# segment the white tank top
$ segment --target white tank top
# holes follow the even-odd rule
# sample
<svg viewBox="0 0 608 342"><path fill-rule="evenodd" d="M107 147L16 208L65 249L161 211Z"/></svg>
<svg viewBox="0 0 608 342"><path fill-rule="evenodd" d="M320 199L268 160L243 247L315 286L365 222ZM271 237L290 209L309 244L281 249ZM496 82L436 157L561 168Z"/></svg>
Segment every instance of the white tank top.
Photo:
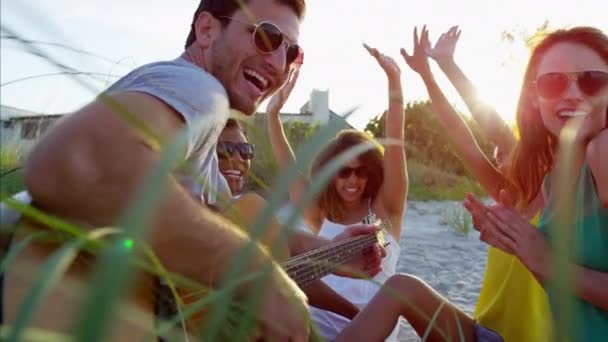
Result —
<svg viewBox="0 0 608 342"><path fill-rule="evenodd" d="M331 288L361 309L366 306L378 291L380 286L369 280L352 279L333 275L329 275L321 279ZM310 307L311 320L316 323L320 333L324 338L330 341L334 340L350 321L349 319L331 312L312 307ZM389 232L385 232L385 240L390 243L387 247L387 255L382 261L382 271L372 278L376 282L382 284L390 277L396 273L396 268L400 252L400 248L399 244ZM331 239L343 231L346 225L339 224L326 219L323 223L319 232L318 236L329 239ZM396 341L398 330L398 322L393 331L386 341Z"/></svg>

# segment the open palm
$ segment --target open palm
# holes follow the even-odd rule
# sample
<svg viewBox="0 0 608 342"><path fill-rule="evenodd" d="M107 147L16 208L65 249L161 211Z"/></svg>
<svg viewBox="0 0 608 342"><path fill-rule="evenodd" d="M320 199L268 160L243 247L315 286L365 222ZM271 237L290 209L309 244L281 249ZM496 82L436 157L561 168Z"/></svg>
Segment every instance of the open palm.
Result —
<svg viewBox="0 0 608 342"><path fill-rule="evenodd" d="M460 36L461 31L458 26L452 26L447 32L443 33L432 48L430 46L427 52L428 56L432 58L438 62L445 60L453 59L454 54L456 45Z"/></svg>
<svg viewBox="0 0 608 342"><path fill-rule="evenodd" d="M395 80L399 79L401 72L400 68L394 60L394 59L380 52L375 48L370 47L366 44L363 44L364 48L370 53L370 55L374 57L380 66L384 71L389 79L390 80Z"/></svg>
<svg viewBox="0 0 608 342"><path fill-rule="evenodd" d="M430 44L428 36L428 31L425 24L419 38L417 28L414 29L414 50L412 55L409 55L405 49L401 48L401 53L406 62L410 67L411 69L420 74L430 73L430 70L427 52L430 47Z"/></svg>
<svg viewBox="0 0 608 342"><path fill-rule="evenodd" d="M295 85L299 75L299 70L295 69L290 72L286 81L280 89L273 95L268 104L267 109L267 115L277 115L287 100L293 89Z"/></svg>

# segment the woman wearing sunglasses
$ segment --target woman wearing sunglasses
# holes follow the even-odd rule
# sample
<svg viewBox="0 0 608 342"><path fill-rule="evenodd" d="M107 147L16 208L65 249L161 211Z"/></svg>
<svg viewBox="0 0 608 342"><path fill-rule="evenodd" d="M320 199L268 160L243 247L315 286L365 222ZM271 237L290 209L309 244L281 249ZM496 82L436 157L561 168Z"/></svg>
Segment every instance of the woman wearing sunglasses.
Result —
<svg viewBox="0 0 608 342"><path fill-rule="evenodd" d="M484 241L506 252L517 256L547 289L554 311L558 313L551 288L558 274L552 271L553 246L566 236L555 236L562 223L560 216L564 211L573 210L574 222L563 229L573 235L566 243L572 252L567 262L573 267L573 285L572 322L561 321L558 328L571 336L561 336L573 341L591 341L608 335L608 160L608 36L599 30L586 27L579 27L568 30L560 30L549 35L534 49L526 72L517 113L517 122L521 138L513 153L509 176L515 197L503 192L498 205L487 207L470 195L464 204L471 213ZM538 193L544 193L546 203L538 230L522 219L515 208L525 207ZM571 182L555 183L554 170L557 163L559 170L568 170ZM569 145L560 146L560 137L569 134L562 132L566 128L572 130ZM563 147L572 152L572 159L558 160L564 156ZM574 203L564 207L563 198ZM562 189L558 194L557 187Z"/></svg>
<svg viewBox="0 0 608 342"><path fill-rule="evenodd" d="M219 162L219 170L226 180L233 196L233 200L242 200L243 202L239 207L247 206L247 211L254 211L263 209L258 207L266 204L258 195L251 193L245 194L243 190L246 177L250 171L251 162L255 155L254 145L250 144L242 127L237 120L231 118L227 122L219 137L216 149ZM323 308L344 317L352 318L360 311L357 307L323 283L316 282L307 287L304 291L308 298L310 305ZM269 236L262 236L262 241L271 244L274 239L272 229ZM257 216L260 212L255 212L253 216ZM278 257L285 257L279 253ZM278 94L274 96L282 96Z"/></svg>
<svg viewBox="0 0 608 342"><path fill-rule="evenodd" d="M325 238L331 238L343 231L346 226L360 223L372 213L380 218L387 227L385 236L389 243L386 257L382 260L382 271L373 278L375 282L383 283L396 272L396 266L400 250L399 243L408 185L405 154L401 143L404 137L403 103L399 68L393 60L374 49L365 46L386 74L388 80L389 102L386 124L387 136L391 141L384 149L365 133L353 130L342 131L318 155L310 171L313 177L338 155L360 144L372 144L372 148L344 165L334 178L318 196L311 206L304 211L303 218L313 232ZM295 159L285 136L279 116L279 111L295 83L297 71L280 92L268 105L268 125L272 146L279 163L283 167L288 167ZM362 309L378 291L379 287L373 281L350 279L334 276L329 276L323 279L329 286ZM332 341L351 320L325 310L311 308L311 316L323 337ZM290 189L290 199L294 204L306 193L308 181L303 178ZM397 336L396 320L391 327L391 340ZM372 326L366 321L365 326Z"/></svg>
<svg viewBox="0 0 608 342"><path fill-rule="evenodd" d="M452 142L456 152L469 170L491 197L497 200L500 189L504 188L505 179L508 168L508 155L516 144L516 137L492 107L479 101L475 87L454 61L454 50L460 34L457 25L441 35L434 47L431 47L426 28L422 30L421 39L415 39L416 45L413 56L405 59L410 67L419 74L426 86L436 116L445 128L447 135ZM489 247L485 274L474 315L476 320L484 326L498 332L506 341L546 341L549 337L551 329L549 307L545 291L530 272L517 258L498 249ZM466 123L451 105L436 82L428 62L428 57L433 58L458 91L487 138L496 145L495 154L496 168L482 151ZM533 223L537 224L543 204L543 195L538 195L522 211L523 215Z"/></svg>
<svg viewBox="0 0 608 342"><path fill-rule="evenodd" d="M525 75L517 113L518 127L522 137L515 147L504 181L505 189L499 191L499 205L487 206L469 194L464 204L471 213L482 240L507 253L515 255L544 286L551 288L556 274L551 272L552 262L551 244L564 238L571 251L568 261L572 267L573 304L570 308L572 321L560 321L559 331L569 336L554 336L568 341L595 341L608 335L608 164L603 156L608 154L608 37L602 32L592 28L581 27L557 31L545 37L533 51ZM402 296L393 302L381 291L341 334L370 339L378 338L387 324L379 320L374 331L361 329L358 325L372 317L367 313L384 307L383 314L394 319L400 315L407 319L421 337L428 333L428 341L460 340L473 341L503 341L501 336L482 326L453 304L442 297L421 280L407 275L395 275L386 282ZM575 203L574 208L565 207L555 191L550 173L554 168L560 148L558 138L566 125L573 130L571 147L574 158L563 162L574 176L572 182L560 185L573 190L558 194ZM539 192L544 194L546 205L537 230L520 211L531 203ZM565 228L573 237L555 236L554 230L547 231L550 225L560 225L558 217L564 209L574 209L574 224ZM421 40L415 39L415 50L424 49L428 34L423 30ZM553 314L561 312L555 301L550 300ZM413 57L404 52L404 56L410 65ZM508 192L516 194L512 200Z"/></svg>

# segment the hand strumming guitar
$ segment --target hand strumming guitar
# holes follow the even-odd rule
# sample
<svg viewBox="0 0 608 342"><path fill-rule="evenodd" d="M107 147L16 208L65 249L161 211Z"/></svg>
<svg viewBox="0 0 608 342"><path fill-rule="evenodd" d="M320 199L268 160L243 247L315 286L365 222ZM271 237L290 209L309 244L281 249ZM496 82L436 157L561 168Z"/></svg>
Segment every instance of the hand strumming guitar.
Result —
<svg viewBox="0 0 608 342"><path fill-rule="evenodd" d="M381 261L387 255L386 250L377 242L369 251L338 268L334 274L345 277L354 278L361 278L372 277L382 270ZM371 234L376 234L378 230L377 226L367 225L357 225L348 227L341 233L334 237L331 242L335 242L342 241L357 236Z"/></svg>

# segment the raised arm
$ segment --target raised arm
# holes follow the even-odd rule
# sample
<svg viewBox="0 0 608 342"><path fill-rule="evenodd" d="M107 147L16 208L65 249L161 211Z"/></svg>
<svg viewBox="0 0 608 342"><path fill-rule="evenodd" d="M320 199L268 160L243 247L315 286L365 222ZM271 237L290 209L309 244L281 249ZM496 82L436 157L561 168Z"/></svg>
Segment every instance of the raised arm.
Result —
<svg viewBox="0 0 608 342"><path fill-rule="evenodd" d="M489 139L505 153L509 153L515 144L515 138L508 126L492 106L488 104L481 99L475 86L455 62L454 55L455 48L461 32L458 26L454 26L444 33L443 33L437 41L434 47L429 47L427 52L429 56L435 60L441 69L456 89L467 106L473 117L480 126L485 137Z"/></svg>
<svg viewBox="0 0 608 342"><path fill-rule="evenodd" d="M420 75L426 87L430 97L434 111L440 121L445 128L449 138L453 143L457 153L464 162L468 169L482 186L487 193L494 198L498 198L499 190L506 188L506 180L500 172L495 168L482 151L466 123L458 114L450 104L436 82L428 64L428 57L425 50L430 44L428 38L428 32L424 26L420 39L418 38L417 29L414 30L414 52L411 56L402 48L402 54L409 66Z"/></svg>
<svg viewBox="0 0 608 342"><path fill-rule="evenodd" d="M284 131L280 116L280 110L288 98L296 83L299 73L298 69L294 69L290 74L285 84L270 100L267 109L267 123L268 131L273 152L281 169L286 169L295 163L295 156ZM300 170L301 174L289 189L289 196L292 204L296 204L306 192L308 188L309 180L305 170ZM318 207L313 204L304 210L303 215L304 220L315 234L319 231L322 220L321 213Z"/></svg>
<svg viewBox="0 0 608 342"><path fill-rule="evenodd" d="M388 110L386 115L385 128L387 143L385 147L383 162L383 183L380 189L379 198L391 221L391 233L395 239L399 240L401 233L402 221L408 189L408 180L405 151L403 146L404 136L404 112L402 88L400 79L401 73L397 63L391 58L381 53L377 49L364 45L368 51L376 60L387 76L388 88Z"/></svg>
<svg viewBox="0 0 608 342"><path fill-rule="evenodd" d="M113 225L122 213L148 173L159 164L159 148L119 117L107 101L117 103L147 124L155 132L169 141L184 127L184 123L175 111L156 98L139 93L123 93L104 100L98 100L75 113L54 129L34 148L27 161L25 175L26 188L40 208L69 220L96 227ZM230 266L237 254L249 241L245 234L226 220L214 214L192 198L174 178L170 176L163 198L155 212L147 234L148 240L158 258L167 269L207 285L218 286L224 273ZM294 335L306 340L307 330L300 310L304 309L305 297L263 249L256 245L248 266L251 271L271 263L273 271L261 304L261 313L271 320L283 321L294 329ZM272 326L261 323L271 335L278 333ZM244 285L240 290L240 295L247 296L251 289Z"/></svg>
<svg viewBox="0 0 608 342"><path fill-rule="evenodd" d="M283 86L270 100L267 109L267 121L271 144L278 163L281 168L286 168L292 165L295 161L295 156L286 136L282 124L280 117L280 111L287 100L294 87L299 75L299 71L296 69L291 72L286 82Z"/></svg>

